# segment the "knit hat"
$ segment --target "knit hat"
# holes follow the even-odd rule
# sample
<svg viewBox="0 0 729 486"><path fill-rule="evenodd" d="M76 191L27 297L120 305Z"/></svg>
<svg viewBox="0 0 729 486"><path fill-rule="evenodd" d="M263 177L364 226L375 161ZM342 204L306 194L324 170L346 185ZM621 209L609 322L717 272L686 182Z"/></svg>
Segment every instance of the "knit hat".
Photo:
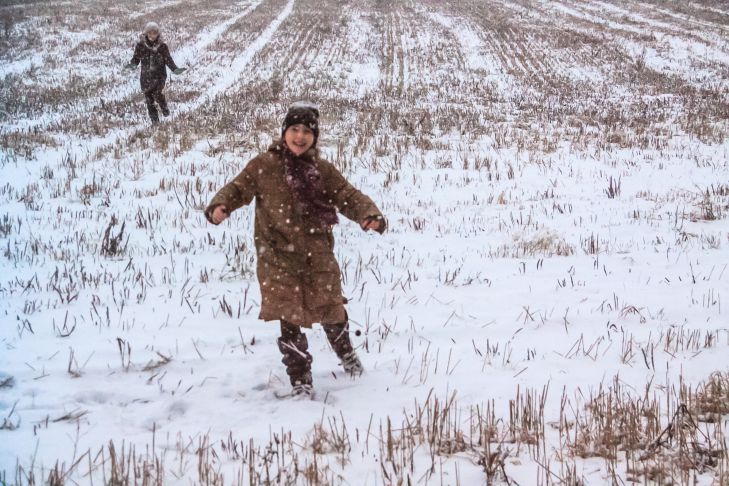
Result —
<svg viewBox="0 0 729 486"><path fill-rule="evenodd" d="M158 24L154 22L148 22L145 26L143 32L145 35L153 31L160 32L160 29Z"/></svg>
<svg viewBox="0 0 729 486"><path fill-rule="evenodd" d="M315 146L319 135L319 109L315 104L303 101L299 101L292 104L289 108L282 124L282 138L289 127L296 124L303 124L313 131L314 135L314 144Z"/></svg>

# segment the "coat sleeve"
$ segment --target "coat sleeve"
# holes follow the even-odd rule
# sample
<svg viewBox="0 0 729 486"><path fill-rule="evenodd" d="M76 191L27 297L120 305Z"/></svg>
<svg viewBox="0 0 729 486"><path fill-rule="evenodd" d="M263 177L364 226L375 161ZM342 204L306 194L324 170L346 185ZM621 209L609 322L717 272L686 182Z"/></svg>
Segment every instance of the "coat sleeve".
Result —
<svg viewBox="0 0 729 486"><path fill-rule="evenodd" d="M140 62L142 57L142 48L141 43L136 43L134 51L133 56L130 62L131 64L136 65L134 66L139 65Z"/></svg>
<svg viewBox="0 0 729 486"><path fill-rule="evenodd" d="M165 63L169 68L170 70L174 70L178 68L178 67L172 58L168 47L165 43L164 45L160 47L163 49L163 54Z"/></svg>
<svg viewBox="0 0 729 486"><path fill-rule="evenodd" d="M339 212L349 219L360 224L368 218L374 218L384 221L384 217L379 209L373 201L367 196L350 184L338 170L330 163L324 161L325 173L325 191L330 197L329 201L336 206Z"/></svg>
<svg viewBox="0 0 729 486"><path fill-rule="evenodd" d="M257 187L258 159L252 159L246 166L241 173L219 190L210 202L205 210L205 215L208 221L212 222L212 212L218 206L225 205L229 212L231 212L245 205L250 204L258 192Z"/></svg>

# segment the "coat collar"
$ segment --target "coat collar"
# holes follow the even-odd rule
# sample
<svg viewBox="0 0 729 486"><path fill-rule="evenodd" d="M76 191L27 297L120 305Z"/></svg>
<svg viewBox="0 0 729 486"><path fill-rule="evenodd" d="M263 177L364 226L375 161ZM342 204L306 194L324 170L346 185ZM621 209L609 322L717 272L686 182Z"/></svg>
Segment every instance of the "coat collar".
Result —
<svg viewBox="0 0 729 486"><path fill-rule="evenodd" d="M155 52L156 52L162 44L162 38L161 33L157 38L154 43L150 41L145 34L140 34L140 42L144 44L147 48Z"/></svg>

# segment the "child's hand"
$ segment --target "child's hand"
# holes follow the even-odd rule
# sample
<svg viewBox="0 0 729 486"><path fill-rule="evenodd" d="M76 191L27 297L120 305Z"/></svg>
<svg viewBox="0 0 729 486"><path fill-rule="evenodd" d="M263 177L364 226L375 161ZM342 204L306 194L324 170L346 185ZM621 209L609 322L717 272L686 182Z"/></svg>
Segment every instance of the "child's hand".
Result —
<svg viewBox="0 0 729 486"><path fill-rule="evenodd" d="M216 206L212 213L211 218L212 223L216 225L220 224L222 222L229 217L229 211L225 205Z"/></svg>
<svg viewBox="0 0 729 486"><path fill-rule="evenodd" d="M374 230L381 234L384 233L386 225L385 221L383 217L379 215L375 216L368 216L361 224L362 229L366 231L370 230Z"/></svg>

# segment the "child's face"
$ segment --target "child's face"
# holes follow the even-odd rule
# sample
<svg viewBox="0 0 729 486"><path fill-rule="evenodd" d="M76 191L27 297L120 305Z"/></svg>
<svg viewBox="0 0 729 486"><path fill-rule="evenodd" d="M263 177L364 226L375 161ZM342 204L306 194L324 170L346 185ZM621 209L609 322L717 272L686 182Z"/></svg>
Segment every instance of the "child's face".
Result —
<svg viewBox="0 0 729 486"><path fill-rule="evenodd" d="M158 38L159 34L159 32L154 30L151 30L146 34L149 40L153 42Z"/></svg>
<svg viewBox="0 0 729 486"><path fill-rule="evenodd" d="M306 152L310 148L311 148L314 142L314 132L307 126L303 124L296 124L289 127L284 134L284 141L289 150L298 156Z"/></svg>

